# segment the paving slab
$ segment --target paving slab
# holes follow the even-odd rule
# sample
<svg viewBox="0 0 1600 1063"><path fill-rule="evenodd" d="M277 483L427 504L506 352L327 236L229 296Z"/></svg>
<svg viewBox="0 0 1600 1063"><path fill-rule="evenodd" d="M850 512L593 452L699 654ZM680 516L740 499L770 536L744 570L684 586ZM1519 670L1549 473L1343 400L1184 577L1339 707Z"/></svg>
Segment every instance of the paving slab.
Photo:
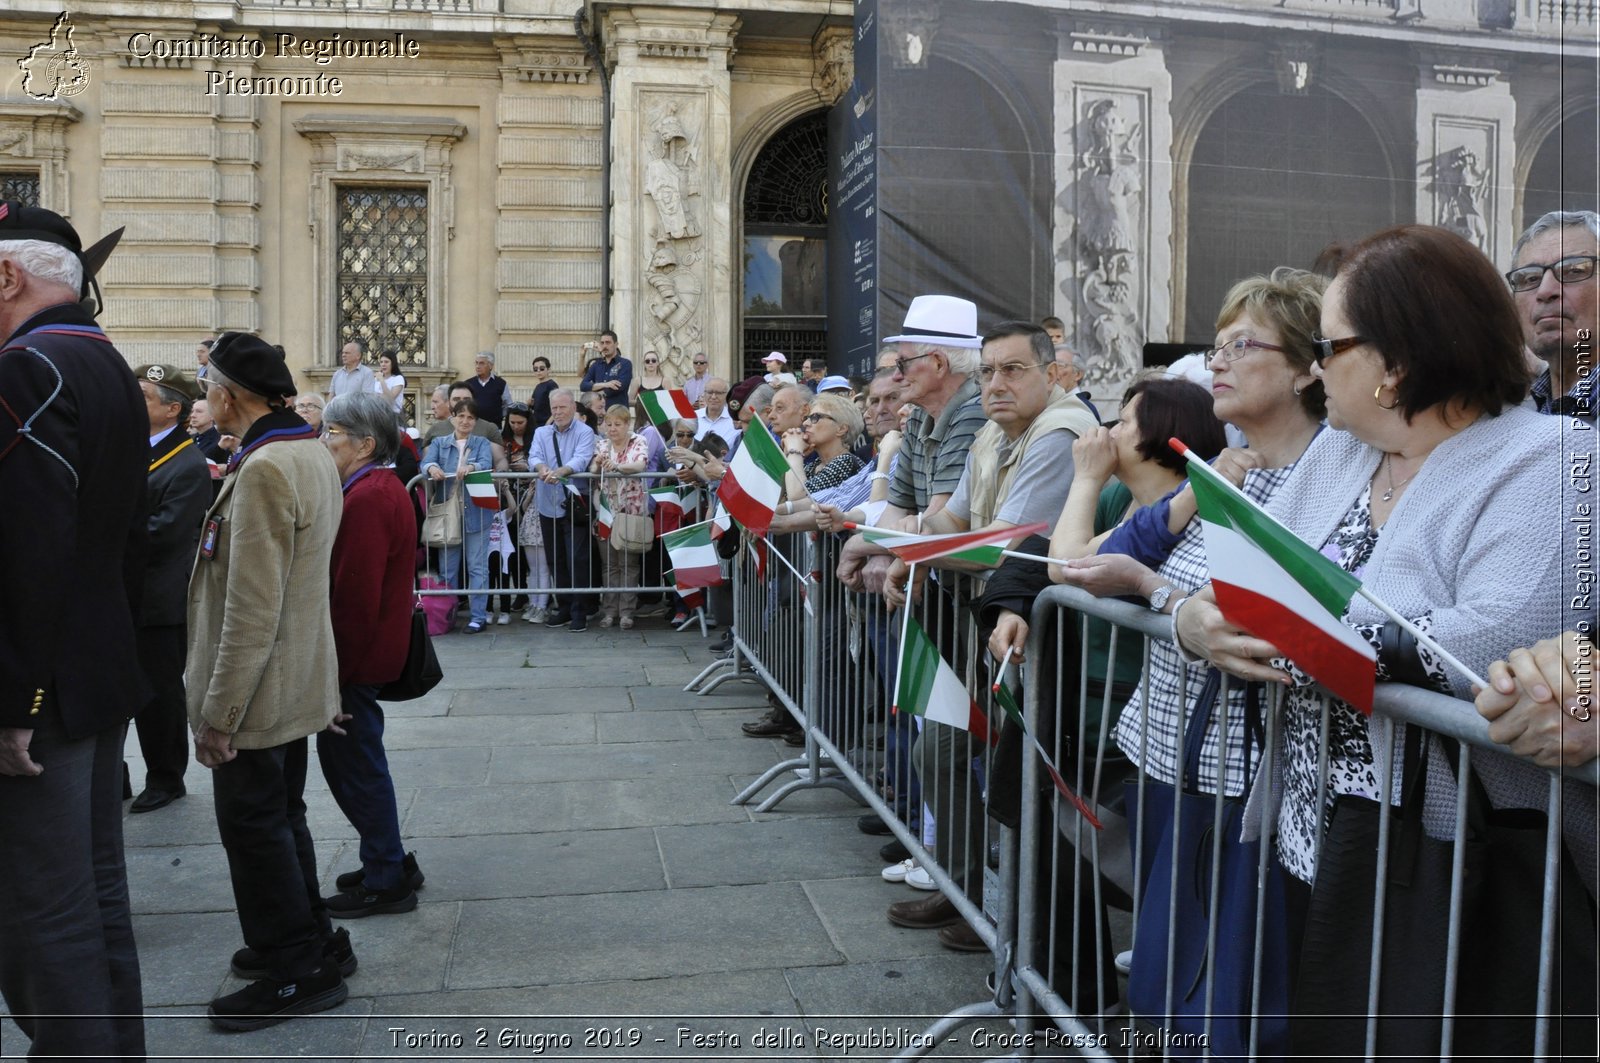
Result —
<svg viewBox="0 0 1600 1063"><path fill-rule="evenodd" d="M693 710L715 708L746 709L767 707L765 691L748 684L726 684L710 694L690 693L679 689L647 686L629 687L629 694L636 708L655 710L669 709L680 710Z"/></svg>
<svg viewBox="0 0 1600 1063"><path fill-rule="evenodd" d="M563 745L591 743L595 741L595 716L588 711L561 714L524 716L442 716L395 721L385 728L384 741L386 750L435 749L456 746Z"/></svg>
<svg viewBox="0 0 1600 1063"><path fill-rule="evenodd" d="M597 714L594 718L599 742L603 744L625 744L643 742L662 742L699 741L707 737L695 713L687 710L663 710L648 712L616 713Z"/></svg>
<svg viewBox="0 0 1600 1063"><path fill-rule="evenodd" d="M793 965L833 964L842 961L798 883L773 884L464 903L449 987L458 989L674 976L722 971L767 969L780 955Z"/></svg>
<svg viewBox="0 0 1600 1063"><path fill-rule="evenodd" d="M952 991L968 990L960 1006L992 999L984 985L984 977L993 967L993 959L986 954L956 954L947 952L941 956L918 956L911 962L886 961L789 969L787 979L811 1027L823 1025L840 1033L860 1036L883 1027L904 1046L923 1034L936 1017L953 1007ZM812 1050L820 1058L863 1054L859 1051L849 1052L825 1042ZM959 1030L950 1046L961 1047L965 1038ZM899 1047L875 1050L884 1055L894 1054Z"/></svg>
<svg viewBox="0 0 1600 1063"><path fill-rule="evenodd" d="M371 1009L371 1000L352 997L335 1009L256 1031L235 1034L216 1029L205 1016L203 1007L153 1009L146 1014L146 1041L149 1060L215 1060L241 1058L260 1060L282 1060L308 1056L334 1063L344 1063L355 1059L368 1025L367 1016Z"/></svg>
<svg viewBox="0 0 1600 1063"><path fill-rule="evenodd" d="M806 819L780 822L719 824L657 828L669 882L674 888L771 882L786 882L862 876L877 854L865 845L853 822L824 819Z"/></svg>
<svg viewBox="0 0 1600 1063"><path fill-rule="evenodd" d="M147 1009L186 1005L202 1007L222 992L228 977L228 965L232 952L243 945L242 934L236 914L231 909L226 912L186 912L167 914L135 914L133 925L139 956L144 1004ZM195 949L198 942L206 943L203 950Z"/></svg>
<svg viewBox="0 0 1600 1063"><path fill-rule="evenodd" d="M855 876L806 881L805 888L830 935L850 963L859 964L921 956L931 957L952 955L938 943L936 931L904 928L890 923L887 917L888 906L899 901L923 899L931 895L900 884L888 883L881 878L883 863L878 857L876 843L865 849L860 863L873 868L872 872Z"/></svg>
<svg viewBox="0 0 1600 1063"><path fill-rule="evenodd" d="M476 688L458 692L451 703L450 716L506 716L569 715L575 713L632 712L633 705L626 686L607 686L536 685L530 686ZM573 677L564 672L555 679L564 684L572 683ZM631 675L618 678L624 682L635 677Z"/></svg>
<svg viewBox="0 0 1600 1063"><path fill-rule="evenodd" d="M410 816L402 824L407 838L611 829L690 823L739 822L748 819L744 811L729 804L731 792L724 778L716 776L691 776L682 778L596 779L565 782L426 789L419 792Z"/></svg>
<svg viewBox="0 0 1600 1063"><path fill-rule="evenodd" d="M567 747L538 751L520 749L511 751L497 750L488 782L498 785L522 782L548 782L587 779L639 778L649 776L723 775L760 770L769 759L761 748L752 748L752 742L704 741L700 742L665 742L583 748Z"/></svg>
<svg viewBox="0 0 1600 1063"><path fill-rule="evenodd" d="M539 897L586 892L599 893L663 889L665 883L657 840L649 827L608 830L438 838L416 837L408 840L418 853L418 862L427 877L425 891L428 901ZM512 936L522 937L526 928L506 928Z"/></svg>

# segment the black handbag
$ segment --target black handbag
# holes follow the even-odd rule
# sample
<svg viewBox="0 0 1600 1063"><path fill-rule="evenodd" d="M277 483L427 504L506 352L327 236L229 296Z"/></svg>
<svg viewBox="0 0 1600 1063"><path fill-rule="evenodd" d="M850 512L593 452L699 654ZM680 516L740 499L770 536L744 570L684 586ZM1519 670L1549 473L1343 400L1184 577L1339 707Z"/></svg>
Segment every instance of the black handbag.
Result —
<svg viewBox="0 0 1600 1063"><path fill-rule="evenodd" d="M1468 793L1453 1042L1456 1052L1480 1058L1527 1059L1533 1052L1547 816L1536 809L1494 809L1475 774ZM1377 1055L1438 1058L1442 1031L1453 842L1426 837L1421 824L1427 772L1423 731L1407 726L1400 811L1391 813L1389 864L1384 909L1384 934L1377 1010ZM1364 797L1339 795L1322 849L1310 900L1294 997L1291 1042L1294 1051L1349 1058L1365 1057L1368 989L1381 805ZM1560 1014L1551 1030L1550 1053L1565 1057L1595 1059L1596 925L1594 906L1563 843L1556 884L1556 962L1550 1008ZM1458 763L1458 743L1435 735L1452 766Z"/></svg>
<svg viewBox="0 0 1600 1063"><path fill-rule="evenodd" d="M399 677L380 688L378 695L379 701L407 701L423 697L442 681L443 673L428 633L427 616L419 604L413 612L408 651L405 665Z"/></svg>

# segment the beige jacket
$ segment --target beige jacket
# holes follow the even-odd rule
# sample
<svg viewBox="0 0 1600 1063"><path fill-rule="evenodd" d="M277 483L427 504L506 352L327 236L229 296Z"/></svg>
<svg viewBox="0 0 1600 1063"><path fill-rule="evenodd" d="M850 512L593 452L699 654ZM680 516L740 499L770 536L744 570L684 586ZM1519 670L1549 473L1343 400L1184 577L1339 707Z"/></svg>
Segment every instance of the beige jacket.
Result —
<svg viewBox="0 0 1600 1063"><path fill-rule="evenodd" d="M999 425L989 422L980 429L969 452L967 469L970 528L977 529L991 524L1006 501L1018 463L1033 441L1052 431L1066 429L1080 437L1100 425L1081 399L1052 384L1050 402L1014 443L1002 459L1001 452L1007 441Z"/></svg>
<svg viewBox="0 0 1600 1063"><path fill-rule="evenodd" d="M342 491L335 465L323 444L313 439L271 442L252 452L225 482L207 520L221 519L213 556L197 556L189 590L186 680L189 723L196 730L202 720L217 730L231 733L235 749L269 749L320 731L330 722L339 705L337 659L330 618L330 559L342 512Z"/></svg>

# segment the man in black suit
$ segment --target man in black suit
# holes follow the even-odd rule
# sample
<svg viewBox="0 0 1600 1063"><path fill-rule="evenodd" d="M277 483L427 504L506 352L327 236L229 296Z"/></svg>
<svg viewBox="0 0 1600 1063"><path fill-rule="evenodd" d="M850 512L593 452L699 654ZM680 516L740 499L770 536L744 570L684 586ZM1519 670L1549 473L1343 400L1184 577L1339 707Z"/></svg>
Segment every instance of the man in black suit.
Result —
<svg viewBox="0 0 1600 1063"><path fill-rule="evenodd" d="M82 304L105 243L85 253L73 227L52 211L0 202L0 411L0 496L11 509L0 525L0 813L0 992L36 1056L144 1059L140 969L131 928L122 839L122 748L127 720L147 702L149 693L137 657L134 618L143 564L148 419L133 374Z"/></svg>
<svg viewBox="0 0 1600 1063"><path fill-rule="evenodd" d="M186 794L183 780L188 760L189 731L183 678L186 654L187 587L207 509L212 501L212 482L207 460L182 428L196 393L195 384L173 365L144 365L135 370L150 421L149 467L146 500L149 540L137 633L139 656L155 695L134 719L146 768L145 788L129 806L132 813L151 812Z"/></svg>

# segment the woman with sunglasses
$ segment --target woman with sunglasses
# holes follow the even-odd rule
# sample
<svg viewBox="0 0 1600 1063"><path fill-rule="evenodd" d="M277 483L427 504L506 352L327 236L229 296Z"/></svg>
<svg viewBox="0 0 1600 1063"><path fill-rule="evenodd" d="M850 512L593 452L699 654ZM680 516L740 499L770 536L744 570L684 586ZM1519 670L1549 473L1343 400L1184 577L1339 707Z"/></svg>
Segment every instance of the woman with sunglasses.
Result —
<svg viewBox="0 0 1600 1063"><path fill-rule="evenodd" d="M531 428L536 429L550 422L550 394L559 387L558 382L550 378L551 363L547 358L540 356L533 360L531 368L536 381L528 403L531 417Z"/></svg>
<svg viewBox="0 0 1600 1063"><path fill-rule="evenodd" d="M634 375L628 394L629 405L639 410L639 420L636 427L641 427L648 422L637 402L639 392L681 387L681 382L670 376L660 356L654 349L647 347L642 354L640 370Z"/></svg>
<svg viewBox="0 0 1600 1063"><path fill-rule="evenodd" d="M1559 627L1564 618L1561 418L1542 416L1522 406L1530 385L1520 320L1504 281L1477 247L1443 228L1406 224L1371 235L1350 252L1324 296L1315 373L1326 393L1329 430L1317 438L1266 508L1473 671L1483 675L1495 660ZM1237 676L1287 685L1281 760L1272 782L1281 792L1275 853L1303 894L1337 888L1341 863L1318 875L1322 839L1365 803L1387 804L1399 795L1404 728L1396 732L1393 749L1367 715L1324 690L1269 643L1224 621L1207 591L1182 610L1174 626L1185 647ZM1377 677L1471 698L1472 682L1362 596L1352 599L1343 619L1377 654ZM1497 753L1476 751L1472 764L1495 808L1543 809L1548 799L1547 778L1539 769ZM1421 749L1428 770L1423 829L1434 838L1451 838L1456 807L1448 741L1431 739ZM1595 888L1595 790L1572 784L1562 810L1568 839L1591 897ZM1381 794L1378 776L1386 759L1394 765L1392 793ZM1505 1034L1510 1018L1490 1021L1473 1038ZM1542 882L1528 882L1528 903L1535 906ZM1519 1010L1509 995L1495 1011ZM1360 1044L1361 1022L1348 1043Z"/></svg>
<svg viewBox="0 0 1600 1063"><path fill-rule="evenodd" d="M835 394L826 393L811 400L809 413L804 417L801 428L785 432L782 443L790 469L786 477L786 502L779 505L779 512L785 514L809 508L809 496L814 492L838 486L855 475L864 464L849 448L863 431L863 421L860 412L851 401ZM805 461L806 453L812 454L812 460Z"/></svg>

